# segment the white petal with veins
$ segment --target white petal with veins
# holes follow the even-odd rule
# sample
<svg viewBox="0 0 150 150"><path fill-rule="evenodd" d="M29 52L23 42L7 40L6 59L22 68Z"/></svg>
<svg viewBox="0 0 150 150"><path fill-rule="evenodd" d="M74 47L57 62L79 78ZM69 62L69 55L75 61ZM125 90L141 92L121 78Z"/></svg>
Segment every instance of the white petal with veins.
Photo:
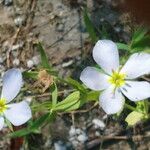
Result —
<svg viewBox="0 0 150 150"><path fill-rule="evenodd" d="M118 89L114 90L116 91L114 92L112 87L107 88L109 89L104 90L101 94L99 98L100 104L100 105L107 114L114 114L122 110L123 109L124 101L125 101L124 98L121 93Z"/></svg>
<svg viewBox="0 0 150 150"><path fill-rule="evenodd" d="M6 72L3 77L3 82L2 91L1 98L5 98L7 102L7 103L14 99L16 97L20 90L23 83L22 79L22 75L19 69L12 68L14 69L11 69L7 71Z"/></svg>
<svg viewBox="0 0 150 150"><path fill-rule="evenodd" d="M144 53L136 53L132 55L131 55L127 62L126 63L121 70L121 72L126 74L127 75L126 78L129 79L133 79L143 75L146 74L150 73L150 54Z"/></svg>
<svg viewBox="0 0 150 150"><path fill-rule="evenodd" d="M148 82L142 81L126 81L126 83L121 89L122 93L129 99L132 101L136 101L143 100L150 97L150 84Z"/></svg>
<svg viewBox="0 0 150 150"><path fill-rule="evenodd" d="M99 40L96 44L93 50L93 57L94 59L106 73L111 74L112 72L112 70L116 70L119 69L119 56L117 46L115 43L109 40Z"/></svg>
<svg viewBox="0 0 150 150"><path fill-rule="evenodd" d="M31 117L32 116L30 107L29 106L27 102L23 101L22 102L14 104L9 104L8 107L9 107L4 113L5 117L15 126L18 126L23 124L28 121Z"/></svg>
<svg viewBox="0 0 150 150"><path fill-rule="evenodd" d="M98 71L93 67L86 67L81 73L80 80L89 88L93 90L101 90L105 89L109 86L108 79L109 76L105 75L106 74L101 73Z"/></svg>

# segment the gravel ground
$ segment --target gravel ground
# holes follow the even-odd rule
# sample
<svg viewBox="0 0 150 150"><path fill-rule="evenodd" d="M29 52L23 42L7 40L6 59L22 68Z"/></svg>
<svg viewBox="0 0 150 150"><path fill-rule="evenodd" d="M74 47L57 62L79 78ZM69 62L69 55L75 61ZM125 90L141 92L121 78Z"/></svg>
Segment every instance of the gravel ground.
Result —
<svg viewBox="0 0 150 150"><path fill-rule="evenodd" d="M34 45L37 41L41 41L46 51L48 57L50 61L57 70L59 70L61 76L72 76L78 78L78 76L85 63L82 64L82 56L86 57L86 64L92 63L90 55L92 47L89 37L84 24L82 11L83 7L87 6L94 24L98 28L102 28L104 24L110 33L112 37L118 41L122 41L126 42L130 40L131 23L127 14L120 15L116 10L112 8L113 3L109 0L98 1L96 2L92 0L43 0L45 1L37 0L0 0L0 74L2 78L4 71L11 67L17 67L23 70L29 70L34 69L39 65L40 61L39 55ZM150 146L149 140L123 140L119 139L115 140L110 138L109 136L124 135L134 135L138 134L132 130L134 129L126 129L121 118L119 120L114 117L113 118L109 117L97 106L88 111L93 104L88 104L81 109L88 110L83 113L80 112L76 114L65 114L56 118L55 122L46 126L40 134L34 134L29 137L29 145L28 149L48 150L52 149L59 150L96 150L100 148L100 144L103 143L104 149L117 150L128 150L133 149L144 150L148 150ZM5 128L1 133L0 149L5 150L12 149L10 146L13 142L3 136L9 131ZM142 126L137 126L134 131L139 131L138 133L142 133ZM106 139L102 138L106 135ZM0 86L1 84L1 77L0 79Z"/></svg>

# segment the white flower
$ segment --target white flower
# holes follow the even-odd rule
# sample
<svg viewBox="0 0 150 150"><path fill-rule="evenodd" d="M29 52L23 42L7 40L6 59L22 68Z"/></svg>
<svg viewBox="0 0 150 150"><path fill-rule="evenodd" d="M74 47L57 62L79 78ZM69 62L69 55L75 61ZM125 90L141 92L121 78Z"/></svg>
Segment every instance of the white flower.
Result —
<svg viewBox="0 0 150 150"><path fill-rule="evenodd" d="M117 47L115 43L109 40L99 40L96 44L93 50L93 57L97 64L100 65L104 72L104 73L99 72L96 68L92 67L87 67L83 70L81 74L80 79L86 86L93 90L103 90L99 98L100 104L100 105L107 114L113 114L118 112L122 110L125 101L123 95L124 95L129 99L132 101L136 101L143 100L150 97L150 85L148 82L144 81L139 81L131 80L146 74L150 73L150 54L142 53L137 53L133 54L122 68L119 65L119 56Z"/></svg>
<svg viewBox="0 0 150 150"><path fill-rule="evenodd" d="M22 75L19 69L16 69L14 68L9 70L4 74L3 79L3 84L1 96L0 101L0 129L2 129L4 125L5 119L5 118L11 122L14 126L18 126L23 124L31 118L31 110L27 102L23 101L18 103L13 104L9 104L9 102L13 100L16 97L20 90L23 83L22 79Z"/></svg>

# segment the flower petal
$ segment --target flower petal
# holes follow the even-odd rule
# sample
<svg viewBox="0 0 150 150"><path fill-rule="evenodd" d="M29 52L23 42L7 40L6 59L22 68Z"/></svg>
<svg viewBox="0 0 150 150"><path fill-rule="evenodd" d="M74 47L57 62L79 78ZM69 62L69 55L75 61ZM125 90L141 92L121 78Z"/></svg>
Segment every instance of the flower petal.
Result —
<svg viewBox="0 0 150 150"><path fill-rule="evenodd" d="M30 107L29 106L27 102L23 101L22 102L15 104L9 104L8 107L9 107L4 113L5 117L15 126L18 126L23 124L28 121L31 117L32 116Z"/></svg>
<svg viewBox="0 0 150 150"><path fill-rule="evenodd" d="M132 101L136 101L143 100L150 97L150 84L148 82L142 81L126 81L126 83L121 89L121 90L126 97Z"/></svg>
<svg viewBox="0 0 150 150"><path fill-rule="evenodd" d="M96 44L93 50L93 57L94 59L101 67L106 73L111 74L112 72L112 70L117 70L119 67L119 56L117 47L115 43L109 40L99 40Z"/></svg>
<svg viewBox="0 0 150 150"><path fill-rule="evenodd" d="M1 98L5 98L7 102L7 103L14 99L16 97L20 90L23 83L22 79L22 75L19 69L16 69L14 68L9 70L4 74L3 78L3 82L2 93Z"/></svg>
<svg viewBox="0 0 150 150"><path fill-rule="evenodd" d="M102 94L101 94L99 99L100 101L100 105L107 114L114 114L121 111L123 109L124 101L125 101L124 98L118 88L117 90L116 88L115 93L112 88L113 87L109 87L109 88L102 92Z"/></svg>
<svg viewBox="0 0 150 150"><path fill-rule="evenodd" d="M107 83L108 77L108 76L104 74L99 72L100 71L95 70L97 69L93 67L87 67L81 72L80 79L88 88L89 88L93 90L101 90L106 89L109 85L108 81Z"/></svg>
<svg viewBox="0 0 150 150"><path fill-rule="evenodd" d="M144 53L136 53L132 55L131 56L121 70L121 72L126 74L128 76L125 78L129 79L133 79L143 75L146 74L150 73L150 54Z"/></svg>
<svg viewBox="0 0 150 150"><path fill-rule="evenodd" d="M4 126L4 118L2 117L0 117L0 131Z"/></svg>

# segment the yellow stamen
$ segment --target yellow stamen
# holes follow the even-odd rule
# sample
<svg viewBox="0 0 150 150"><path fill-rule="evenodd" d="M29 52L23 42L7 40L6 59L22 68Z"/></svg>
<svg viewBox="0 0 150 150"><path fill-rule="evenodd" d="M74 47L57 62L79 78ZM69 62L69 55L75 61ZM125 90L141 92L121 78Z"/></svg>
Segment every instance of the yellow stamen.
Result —
<svg viewBox="0 0 150 150"><path fill-rule="evenodd" d="M6 101L7 100L3 98L1 99L0 100L0 114L2 114L7 108Z"/></svg>
<svg viewBox="0 0 150 150"><path fill-rule="evenodd" d="M116 87L120 87L125 84L125 79L126 75L118 72L113 71L112 75L109 77L108 82L115 86Z"/></svg>

